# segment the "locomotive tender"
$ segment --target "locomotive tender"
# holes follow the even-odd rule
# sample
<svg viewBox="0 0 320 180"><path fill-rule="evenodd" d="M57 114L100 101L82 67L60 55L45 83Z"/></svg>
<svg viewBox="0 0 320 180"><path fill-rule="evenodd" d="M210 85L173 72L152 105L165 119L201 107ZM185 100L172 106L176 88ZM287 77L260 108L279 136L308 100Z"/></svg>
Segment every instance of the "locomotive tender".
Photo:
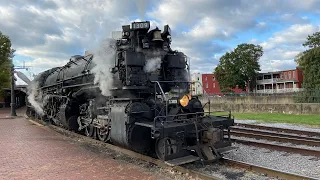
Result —
<svg viewBox="0 0 320 180"><path fill-rule="evenodd" d="M210 100L209 104L209 113L204 111L204 107L198 98L190 93L189 68L187 58L182 52L174 51L170 48L171 40L171 33L169 25L165 25L163 32L157 28L150 30L150 21L144 21L122 26L121 37L110 43L114 49L114 54L108 79L112 79L112 84L109 88L110 95L102 95L101 85L94 82L95 74L92 69L97 65L94 60L95 54L89 54L85 56L78 55L72 56L69 62L63 66L50 69L37 76L32 83L37 86L30 95L38 103L42 103L43 113L36 112L37 108L32 102L28 102L27 115L39 118L43 120L106 142L127 148L140 153L154 156L174 166L199 160L204 161L211 161L219 159L223 153L231 149L232 145L230 140L229 127L233 125L234 121L230 113L226 116L210 116ZM224 130L227 130L228 138L224 138Z"/></svg>

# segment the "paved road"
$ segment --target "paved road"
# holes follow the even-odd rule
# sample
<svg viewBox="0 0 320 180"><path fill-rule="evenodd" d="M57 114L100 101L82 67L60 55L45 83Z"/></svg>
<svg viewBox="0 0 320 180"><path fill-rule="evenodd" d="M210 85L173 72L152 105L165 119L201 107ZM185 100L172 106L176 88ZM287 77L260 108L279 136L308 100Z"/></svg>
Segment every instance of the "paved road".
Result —
<svg viewBox="0 0 320 180"><path fill-rule="evenodd" d="M0 179L57 179L61 180L68 179L114 179L118 180L123 179L165 179L160 174L136 165L122 162L109 157L102 153L91 151L73 141L67 139L63 136L52 131L33 124L24 118L8 119L0 118ZM0 117L4 116L3 111L0 111Z"/></svg>

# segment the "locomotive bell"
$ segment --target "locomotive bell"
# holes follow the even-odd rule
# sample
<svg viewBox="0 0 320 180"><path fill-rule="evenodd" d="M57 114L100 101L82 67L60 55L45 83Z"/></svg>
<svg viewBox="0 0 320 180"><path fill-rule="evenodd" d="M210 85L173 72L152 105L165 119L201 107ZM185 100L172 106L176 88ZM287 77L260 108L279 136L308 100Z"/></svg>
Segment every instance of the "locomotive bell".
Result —
<svg viewBox="0 0 320 180"><path fill-rule="evenodd" d="M161 30L155 30L153 33L153 37L152 41L164 41L161 36Z"/></svg>

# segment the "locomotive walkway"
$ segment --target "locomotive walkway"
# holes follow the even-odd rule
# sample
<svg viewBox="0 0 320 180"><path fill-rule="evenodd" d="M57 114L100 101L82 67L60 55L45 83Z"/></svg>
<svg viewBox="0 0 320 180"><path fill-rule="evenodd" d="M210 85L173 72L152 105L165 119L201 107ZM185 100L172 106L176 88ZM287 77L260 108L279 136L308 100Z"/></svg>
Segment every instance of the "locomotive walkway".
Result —
<svg viewBox="0 0 320 180"><path fill-rule="evenodd" d="M114 159L104 153L98 152L86 147L81 146L75 142L59 134L34 124L24 118L20 117L12 119L4 118L9 114L10 109L5 110L3 108L0 112L0 179L51 179L77 179L118 179L168 179L168 177L138 165L127 163ZM18 116L22 116L23 111L17 111Z"/></svg>

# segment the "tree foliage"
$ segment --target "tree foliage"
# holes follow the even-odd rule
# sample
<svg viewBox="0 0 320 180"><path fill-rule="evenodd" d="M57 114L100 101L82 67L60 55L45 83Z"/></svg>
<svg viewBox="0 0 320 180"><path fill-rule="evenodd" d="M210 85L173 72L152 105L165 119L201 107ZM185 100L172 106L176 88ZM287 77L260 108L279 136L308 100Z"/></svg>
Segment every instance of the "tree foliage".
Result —
<svg viewBox="0 0 320 180"><path fill-rule="evenodd" d="M307 39L305 43L303 43L303 46L307 46L312 49L313 48L320 47L320 31L318 32L316 32L311 35L308 35Z"/></svg>
<svg viewBox="0 0 320 180"><path fill-rule="evenodd" d="M259 45L258 45L244 43L237 46L232 52L228 52L220 58L219 64L215 69L215 76L219 82L220 87L222 92L229 92L233 90L230 90L238 86L241 90L246 90L246 84L248 83L250 92L254 89L256 76L258 71L260 71L260 66L258 61L263 54L263 48Z"/></svg>
<svg viewBox="0 0 320 180"><path fill-rule="evenodd" d="M10 70L12 62L13 55L15 51L15 50L11 48L11 42L8 36L2 34L1 30L0 33L0 98L3 94L3 93L2 89L10 86Z"/></svg>
<svg viewBox="0 0 320 180"><path fill-rule="evenodd" d="M302 52L297 55L295 60L296 62L303 71L303 79L304 77L303 83L303 87L307 89L307 90L311 90L320 89L320 31L318 32L317 32L312 35L308 35L307 39L305 43L303 43L303 46L308 47L310 48Z"/></svg>

